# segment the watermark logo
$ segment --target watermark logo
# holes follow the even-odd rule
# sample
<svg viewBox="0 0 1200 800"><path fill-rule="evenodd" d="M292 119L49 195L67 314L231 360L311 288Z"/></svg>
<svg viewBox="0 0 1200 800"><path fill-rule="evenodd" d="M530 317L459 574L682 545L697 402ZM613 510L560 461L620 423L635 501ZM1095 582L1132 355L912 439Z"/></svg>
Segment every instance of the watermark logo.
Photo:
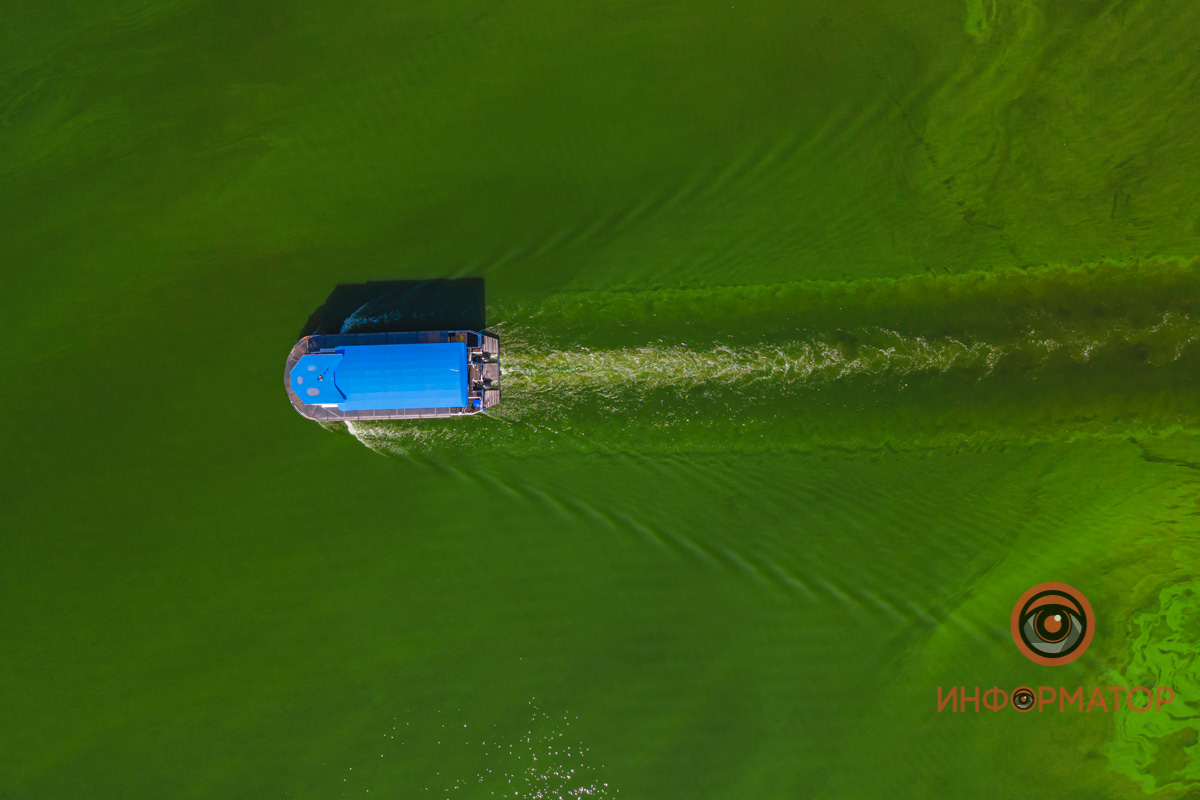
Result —
<svg viewBox="0 0 1200 800"><path fill-rule="evenodd" d="M1011 630L1014 642L1023 655L1036 663L1049 666L1060 666L1073 662L1089 648L1094 632L1094 619L1092 607L1082 592L1064 583L1050 582L1033 586L1019 598L1012 611Z"/></svg>
<svg viewBox="0 0 1200 800"><path fill-rule="evenodd" d="M1030 710L1033 706L1035 702L1035 697L1032 688L1022 686L1012 692L1011 697L1012 706L1017 710L1022 712Z"/></svg>
<svg viewBox="0 0 1200 800"><path fill-rule="evenodd" d="M1134 713L1159 712L1174 700L1175 692L1171 687L1092 686L1090 692L1080 685L1071 691L1064 687L1022 685L1007 691L997 686L985 690L976 684L969 695L966 686L937 687L936 712L966 713L969 705L976 714L982 709L994 712L1009 708L1020 713L1049 710L1063 712L1091 713L1095 711L1117 713L1124 708ZM1023 655L1038 664L1056 666L1072 663L1087 650L1092 641L1095 621L1091 605L1082 593L1067 584L1052 582L1033 586L1017 600L1011 615L1011 631L1014 642Z"/></svg>
<svg viewBox="0 0 1200 800"><path fill-rule="evenodd" d="M1072 693L1064 687L1042 686L1038 687L1020 686L1008 692L997 686L984 690L977 684L972 694L968 694L966 686L937 687L936 711L966 712L969 704L976 713L982 710L998 712L1007 707L1022 713L1036 709L1039 713L1047 710L1065 712L1091 713L1095 710L1116 713L1122 710L1122 705L1133 713L1143 713L1148 711L1161 712L1163 707L1174 700L1175 692L1168 686L1146 687L1109 686L1104 688L1093 686L1089 695L1085 687L1076 687Z"/></svg>

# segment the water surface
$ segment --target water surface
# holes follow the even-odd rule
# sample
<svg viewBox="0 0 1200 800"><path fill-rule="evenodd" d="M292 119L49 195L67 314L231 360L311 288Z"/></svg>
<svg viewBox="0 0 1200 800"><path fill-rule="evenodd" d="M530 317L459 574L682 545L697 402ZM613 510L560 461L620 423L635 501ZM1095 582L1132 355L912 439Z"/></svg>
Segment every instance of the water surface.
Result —
<svg viewBox="0 0 1200 800"><path fill-rule="evenodd" d="M9 467L0 487L1 784L10 797L573 796L645 797L1028 797L1034 786L1057 797L1183 797L1197 789L1198 394L1200 116L1197 8L1191 3L783 2L339 4L126 1L101 7L62 0L7 10L0 32L0 313L12 335L0 437ZM505 402L486 418L330 432L295 415L279 379L296 331L338 284L438 277L483 277L489 322L505 342ZM1170 715L937 715L937 685L1104 685L1140 680L1175 687ZM1093 647L1071 666L1050 670L1023 659L1008 636L1011 605L1028 586L1053 579L1083 589L1098 614Z"/></svg>

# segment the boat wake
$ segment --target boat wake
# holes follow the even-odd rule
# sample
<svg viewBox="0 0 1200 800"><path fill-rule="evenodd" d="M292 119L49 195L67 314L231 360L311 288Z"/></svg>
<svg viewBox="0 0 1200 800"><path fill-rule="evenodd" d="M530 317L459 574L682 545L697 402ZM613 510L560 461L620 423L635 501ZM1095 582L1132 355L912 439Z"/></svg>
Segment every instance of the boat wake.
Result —
<svg viewBox="0 0 1200 800"><path fill-rule="evenodd" d="M1166 261L1135 265L1104 265L836 283L798 283L772 286L555 295L489 310L502 341L502 404L474 420L355 424L351 432L370 448L389 453L424 454L463 450L535 454L560 451L706 452L971 446L1089 435L1152 435L1184 428L1200 430L1200 327L1200 262Z"/></svg>

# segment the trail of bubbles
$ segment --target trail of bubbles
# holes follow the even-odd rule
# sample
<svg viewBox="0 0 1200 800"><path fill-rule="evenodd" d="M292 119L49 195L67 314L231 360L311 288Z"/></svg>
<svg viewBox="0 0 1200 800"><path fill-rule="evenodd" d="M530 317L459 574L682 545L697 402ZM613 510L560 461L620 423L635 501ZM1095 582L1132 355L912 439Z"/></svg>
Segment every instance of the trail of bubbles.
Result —
<svg viewBox="0 0 1200 800"><path fill-rule="evenodd" d="M489 796L519 798L528 800L558 798L562 800L586 797L610 798L619 792L603 779L603 765L598 767L590 762L589 748L581 742L566 738L571 721L578 718L565 714L560 718L551 717L530 700L531 712L525 734L505 747L502 741L488 755L497 754L493 766L483 766L475 779L481 790L489 789Z"/></svg>
<svg viewBox="0 0 1200 800"><path fill-rule="evenodd" d="M623 392L668 389L683 391L706 385L740 385L766 381L781 389L791 384L832 382L850 377L867 377L883 382L923 373L973 372L981 379L1017 361L1023 368L1045 365L1056 357L1084 365L1106 349L1135 348L1139 359L1159 366L1179 360L1200 334L1200 326L1187 314L1166 311L1156 323L1140 328L1118 320L1098 335L1053 321L1041 330L1030 328L1003 342L907 336L896 331L879 328L857 334L841 332L835 337L814 336L804 341L765 343L755 346L717 346L703 349L660 344L624 348L549 350L530 345L520 329L512 329L503 364L503 386L517 401L530 394L592 392L609 398Z"/></svg>
<svg viewBox="0 0 1200 800"><path fill-rule="evenodd" d="M896 345L859 347L850 352L832 343L817 340L756 347L717 347L698 351L681 346L650 346L595 351L586 349L539 352L515 348L506 354L503 385L514 392L555 392L581 388L599 392L624 391L632 384L644 389L674 388L686 389L709 383L735 384L764 380L777 381L834 380L852 375L895 373L902 374L926 369L947 370L965 365L980 365L989 370L1003 354L1003 349L983 342L907 340L897 335Z"/></svg>
<svg viewBox="0 0 1200 800"><path fill-rule="evenodd" d="M407 718L394 715L362 759L338 769L343 789L386 796L411 796L417 791L456 796L463 789L472 797L535 798L612 798L620 792L604 778L604 764L596 764L589 747L572 733L571 723L580 717L565 712L552 716L537 705L536 698L529 701L529 713L519 725L513 719L487 724L468 710L441 709ZM479 765L472 779L437 764L428 764L405 783L406 774L390 769L392 761L413 764L411 751L422 752L436 751L448 764L473 760Z"/></svg>

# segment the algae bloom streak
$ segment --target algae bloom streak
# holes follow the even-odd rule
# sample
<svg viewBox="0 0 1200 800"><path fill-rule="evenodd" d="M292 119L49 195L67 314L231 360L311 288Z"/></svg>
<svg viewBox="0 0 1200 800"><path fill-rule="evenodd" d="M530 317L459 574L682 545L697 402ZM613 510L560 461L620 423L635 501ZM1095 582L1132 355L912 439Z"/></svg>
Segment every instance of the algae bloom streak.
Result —
<svg viewBox="0 0 1200 800"><path fill-rule="evenodd" d="M564 294L491 310L494 326L508 342L502 376L507 401L482 420L488 432L436 423L351 423L350 431L371 447L387 452L428 453L463 448L531 454L561 450L666 452L756 450L915 448L996 444L1087 435L1150 435L1200 427L1199 264L1194 260L1030 269L902 279L619 293Z"/></svg>

